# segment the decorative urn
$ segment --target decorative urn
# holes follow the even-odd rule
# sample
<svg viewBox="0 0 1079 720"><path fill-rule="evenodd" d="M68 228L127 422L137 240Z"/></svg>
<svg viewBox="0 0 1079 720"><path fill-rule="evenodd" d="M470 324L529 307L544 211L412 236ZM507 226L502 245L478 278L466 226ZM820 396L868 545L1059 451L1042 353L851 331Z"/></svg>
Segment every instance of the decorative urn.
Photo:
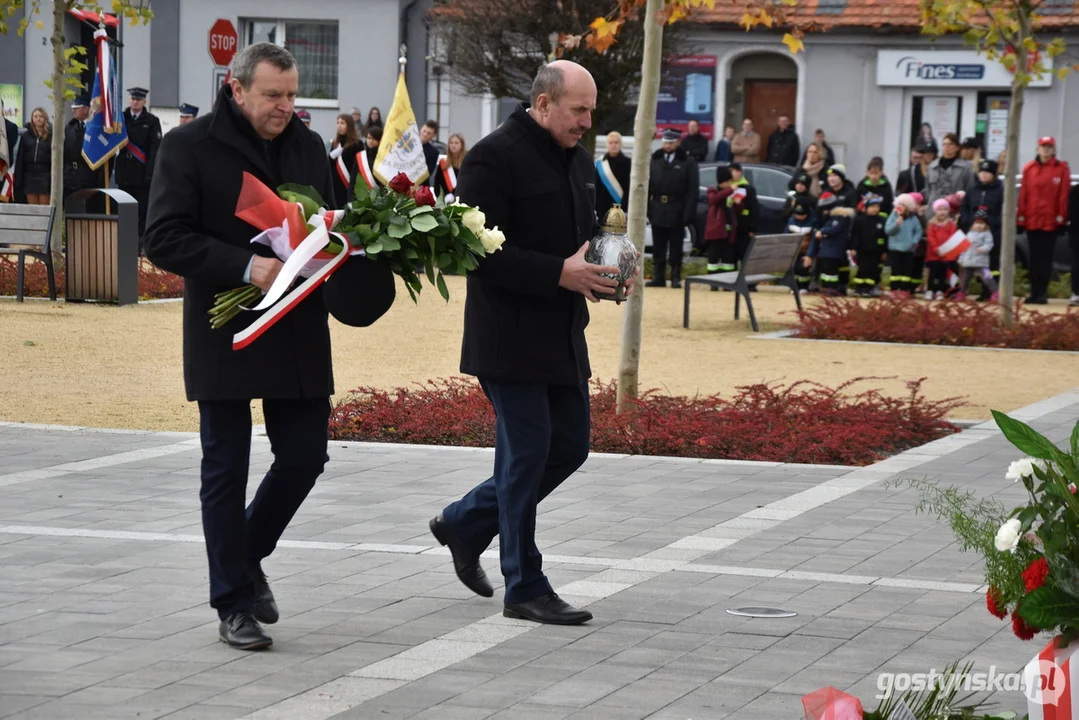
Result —
<svg viewBox="0 0 1079 720"><path fill-rule="evenodd" d="M636 272L639 256L638 251L627 235L627 222L626 215L619 204L614 204L605 217L601 233L592 240L584 258L591 264L620 268L618 274L602 273L603 277L619 281L617 286L612 293L595 293L596 298L612 300L619 304L626 299L626 281L630 280Z"/></svg>

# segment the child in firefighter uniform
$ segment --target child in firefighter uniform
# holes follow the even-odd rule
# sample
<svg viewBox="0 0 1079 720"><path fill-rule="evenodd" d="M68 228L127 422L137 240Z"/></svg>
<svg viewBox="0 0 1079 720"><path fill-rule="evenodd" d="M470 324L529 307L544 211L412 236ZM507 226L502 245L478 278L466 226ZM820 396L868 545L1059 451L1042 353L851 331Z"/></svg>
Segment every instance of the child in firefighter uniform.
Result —
<svg viewBox="0 0 1079 720"><path fill-rule="evenodd" d="M716 169L716 185L708 188L707 193L708 206L705 235L705 243L707 254L707 273L730 272L737 270L736 241L736 225L737 217L732 207L728 207L728 200L734 193L732 173L728 167L722 166Z"/></svg>
<svg viewBox="0 0 1079 720"><path fill-rule="evenodd" d="M824 192L818 200L821 228L814 233L807 255L803 262L804 267L809 267L816 259L819 274L820 288L827 294L846 294L840 279L840 268L847 265L850 246L851 227L855 212L853 208L840 204L839 198L830 192Z"/></svg>
<svg viewBox="0 0 1079 720"><path fill-rule="evenodd" d="M885 200L880 195L870 194L863 199L863 211L854 219L851 240L852 260L856 268L856 274L851 281L853 292L859 296L879 296L882 268L882 264L887 252L887 235L884 227L889 214L880 211Z"/></svg>
<svg viewBox="0 0 1079 720"><path fill-rule="evenodd" d="M799 202L793 206L792 213L787 222L787 233L803 235L803 240L799 257L794 266L794 274L800 293L804 294L809 291L812 277L808 267L804 262L812 236L817 228L817 221L810 206Z"/></svg>

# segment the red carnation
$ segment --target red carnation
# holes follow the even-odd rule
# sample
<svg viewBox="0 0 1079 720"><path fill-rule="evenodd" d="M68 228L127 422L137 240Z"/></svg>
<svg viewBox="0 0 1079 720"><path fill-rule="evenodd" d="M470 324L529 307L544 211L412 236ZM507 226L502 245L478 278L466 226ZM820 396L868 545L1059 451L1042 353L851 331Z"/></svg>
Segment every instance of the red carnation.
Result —
<svg viewBox="0 0 1079 720"><path fill-rule="evenodd" d="M1042 557L1031 563L1022 575L1024 582L1026 591L1029 593L1043 586L1049 572L1049 567L1046 559Z"/></svg>
<svg viewBox="0 0 1079 720"><path fill-rule="evenodd" d="M986 603L988 611L996 617L1003 620L1007 617L1007 611L1006 607L1002 607L1003 599L999 590L991 586L986 593Z"/></svg>
<svg viewBox="0 0 1079 720"><path fill-rule="evenodd" d="M390 189L401 194L408 194L412 187L413 183L406 173L401 172L392 178L388 184Z"/></svg>
<svg viewBox="0 0 1079 720"><path fill-rule="evenodd" d="M426 186L422 186L417 188L414 194L414 198L417 206L434 206L436 202L434 195L430 187Z"/></svg>
<svg viewBox="0 0 1079 720"><path fill-rule="evenodd" d="M1017 609L1012 612L1012 625L1014 634L1021 640L1032 640L1036 635L1038 630L1029 626L1020 616Z"/></svg>

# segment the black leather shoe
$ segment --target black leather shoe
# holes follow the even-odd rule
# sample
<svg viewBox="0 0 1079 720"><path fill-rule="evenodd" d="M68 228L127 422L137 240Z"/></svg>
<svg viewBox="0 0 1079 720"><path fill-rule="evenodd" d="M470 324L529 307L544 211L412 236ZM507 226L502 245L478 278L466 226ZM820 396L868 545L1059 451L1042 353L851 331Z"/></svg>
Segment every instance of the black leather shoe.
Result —
<svg viewBox="0 0 1079 720"><path fill-rule="evenodd" d="M1031 305L1047 305L1048 301L1047 297L1043 296L1031 296L1026 299L1024 304Z"/></svg>
<svg viewBox="0 0 1079 720"><path fill-rule="evenodd" d="M433 535L441 545L449 547L453 561L456 574L460 581L469 589L482 597L493 597L494 590L479 562L479 557L471 554L462 546L440 514L430 521L429 527Z"/></svg>
<svg viewBox="0 0 1079 720"><path fill-rule="evenodd" d="M251 612L243 611L232 614L219 624L219 639L230 646L242 650L256 650L268 648L273 644L272 638L267 635L253 616Z"/></svg>
<svg viewBox="0 0 1079 720"><path fill-rule="evenodd" d="M592 620L593 616L589 611L577 609L565 602L555 592L523 603L505 605L503 613L504 617L518 619L525 619L547 624L564 625L578 625Z"/></svg>
<svg viewBox="0 0 1079 720"><path fill-rule="evenodd" d="M252 616L261 624L275 624L279 618L279 614L275 599L265 575L262 571L259 564L250 570L254 580L254 604L252 610Z"/></svg>

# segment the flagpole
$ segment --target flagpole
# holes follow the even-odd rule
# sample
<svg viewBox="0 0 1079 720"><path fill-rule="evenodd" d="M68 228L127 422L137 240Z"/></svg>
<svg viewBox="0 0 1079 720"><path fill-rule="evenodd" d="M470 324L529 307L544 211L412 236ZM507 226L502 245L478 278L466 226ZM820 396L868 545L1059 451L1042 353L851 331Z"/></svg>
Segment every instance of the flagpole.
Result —
<svg viewBox="0 0 1079 720"><path fill-rule="evenodd" d="M105 160L104 167L104 186L106 190L110 188L110 158ZM107 193L105 196L105 203L106 215L111 215L111 198Z"/></svg>

